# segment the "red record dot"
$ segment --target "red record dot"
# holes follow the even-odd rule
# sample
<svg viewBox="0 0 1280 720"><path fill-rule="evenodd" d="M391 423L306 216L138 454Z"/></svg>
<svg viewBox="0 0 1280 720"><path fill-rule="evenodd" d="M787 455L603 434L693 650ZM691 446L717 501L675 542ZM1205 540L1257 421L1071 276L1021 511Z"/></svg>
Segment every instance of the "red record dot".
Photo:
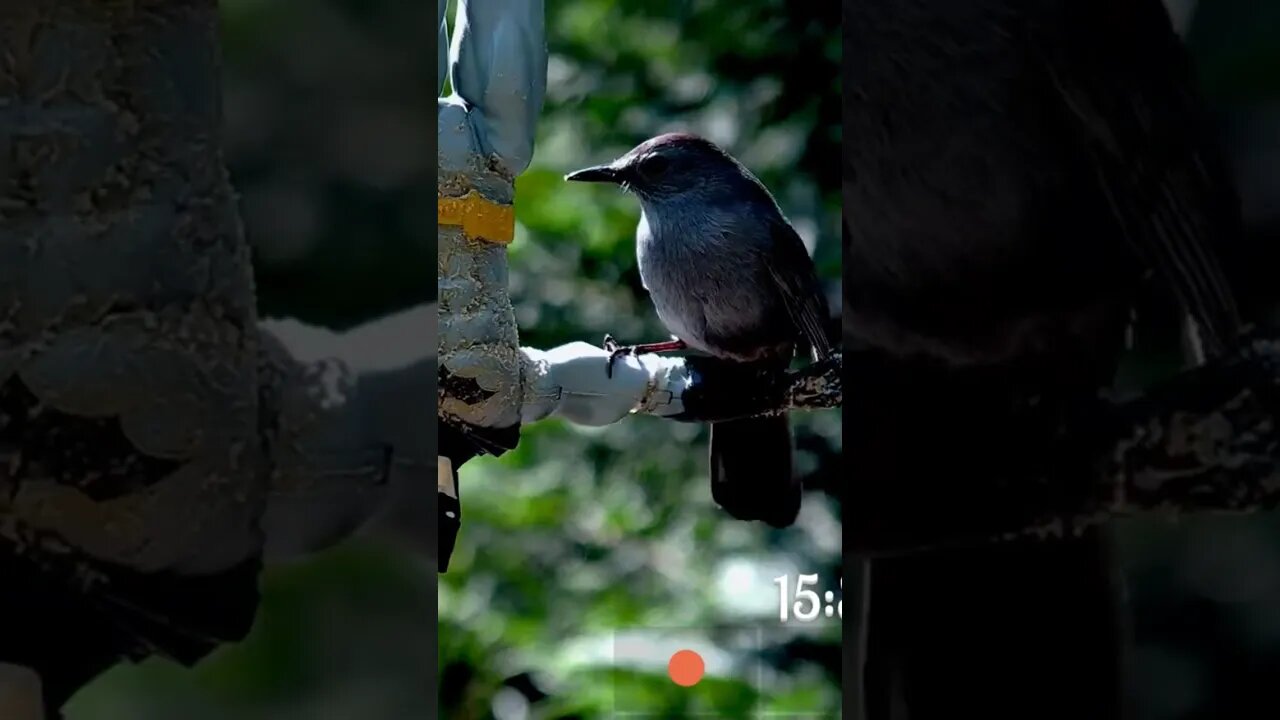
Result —
<svg viewBox="0 0 1280 720"><path fill-rule="evenodd" d="M668 674L676 684L685 687L690 687L697 684L703 677L705 670L705 664L703 658L694 651L685 649L677 652L670 659L668 665Z"/></svg>

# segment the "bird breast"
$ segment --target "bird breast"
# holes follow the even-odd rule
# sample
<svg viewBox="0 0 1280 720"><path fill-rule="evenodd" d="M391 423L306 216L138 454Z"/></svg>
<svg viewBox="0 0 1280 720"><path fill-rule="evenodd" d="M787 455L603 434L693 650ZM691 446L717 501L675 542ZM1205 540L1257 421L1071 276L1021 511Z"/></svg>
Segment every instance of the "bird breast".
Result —
<svg viewBox="0 0 1280 720"><path fill-rule="evenodd" d="M637 230L637 257L641 279L654 304L657 315L669 332L696 350L727 359L749 361L778 352L794 338L780 296L770 279L761 246L742 236L730 217L713 213L693 214L666 213L649 209L642 213Z"/></svg>

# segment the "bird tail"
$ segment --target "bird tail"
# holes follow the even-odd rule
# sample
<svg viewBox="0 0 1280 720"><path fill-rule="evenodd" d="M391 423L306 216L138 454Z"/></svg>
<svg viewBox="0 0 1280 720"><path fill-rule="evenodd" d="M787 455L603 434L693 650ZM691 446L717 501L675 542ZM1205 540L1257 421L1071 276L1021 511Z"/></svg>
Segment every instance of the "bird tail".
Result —
<svg viewBox="0 0 1280 720"><path fill-rule="evenodd" d="M733 517L745 521L760 520L774 527L787 527L795 521L800 508L802 488L799 479L793 472L791 429L786 415L775 415L718 422L711 425L709 446L712 499Z"/></svg>

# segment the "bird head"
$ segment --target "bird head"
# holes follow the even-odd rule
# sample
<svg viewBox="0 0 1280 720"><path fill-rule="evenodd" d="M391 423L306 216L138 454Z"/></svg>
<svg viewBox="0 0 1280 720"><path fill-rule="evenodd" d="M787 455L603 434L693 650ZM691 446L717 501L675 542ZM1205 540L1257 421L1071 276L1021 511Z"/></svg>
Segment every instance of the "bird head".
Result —
<svg viewBox="0 0 1280 720"><path fill-rule="evenodd" d="M566 181L612 183L636 195L644 202L658 203L697 194L705 195L724 190L734 191L744 182L755 182L745 168L718 146L707 139L688 133L667 133L644 141L610 163L577 170L565 176Z"/></svg>

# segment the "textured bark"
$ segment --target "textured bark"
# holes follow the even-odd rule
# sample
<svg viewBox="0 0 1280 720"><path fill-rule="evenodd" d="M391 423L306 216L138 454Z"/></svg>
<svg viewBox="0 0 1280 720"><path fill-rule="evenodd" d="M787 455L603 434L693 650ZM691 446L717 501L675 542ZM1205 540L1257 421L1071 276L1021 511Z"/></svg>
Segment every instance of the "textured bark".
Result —
<svg viewBox="0 0 1280 720"><path fill-rule="evenodd" d="M688 358L686 362L690 369L691 381L683 396L685 412L671 419L696 422L713 422L792 411L827 409L841 406L843 401L843 355L837 352L829 358L783 374L762 373L753 368L734 363L698 356Z"/></svg>
<svg viewBox="0 0 1280 720"><path fill-rule="evenodd" d="M57 3L5 3L0 9L0 258L0 374L6 408L20 408L0 428L5 438L0 476L0 535L23 548L59 553L68 548L139 571L217 572L253 556L262 542L255 523L265 497L265 478L244 471L260 465L256 426L255 308L249 257L221 157L216 8L214 0L124 1L76 0ZM128 481L111 468L132 468Z"/></svg>
<svg viewBox="0 0 1280 720"><path fill-rule="evenodd" d="M438 414L442 421L483 429L477 435L493 435L484 430L517 428L520 421L519 335L508 293L508 264L506 246L514 229L511 213L515 179L530 163L545 89L547 60L543 0L493 0L483 3L459 4L455 21L456 38L447 67L454 94L438 101L437 166L439 227L438 232L439 359ZM493 238L468 227L468 218L491 230L504 226ZM438 4L441 43L446 41L445 2ZM471 218L455 217L453 210L471 204ZM494 451L509 450L494 442Z"/></svg>
<svg viewBox="0 0 1280 720"><path fill-rule="evenodd" d="M42 677L47 710L54 714L69 695L122 656L141 657L155 651L186 663L247 632L257 600L256 576L267 482L258 430L256 316L250 263L219 147L221 118L216 3L212 0L68 0L0 3L0 618L0 660L32 668Z"/></svg>
<svg viewBox="0 0 1280 720"><path fill-rule="evenodd" d="M1036 476L1007 477L997 473L982 477L956 478L957 491L944 499L907 488L895 488L884 496L894 499L863 514L854 509L856 519L846 526L846 546L863 555L893 554L956 545L979 544L1022 537L1074 534L1109 519L1140 514L1161 516L1209 512L1239 513L1273 509L1280 504L1280 336L1272 333L1256 335L1233 357L1188 371L1134 399L1101 403L1063 429L1052 450L1036 465L1042 470ZM1080 486L1080 467L1093 466L1094 485Z"/></svg>
<svg viewBox="0 0 1280 720"><path fill-rule="evenodd" d="M384 500L428 498L416 512L429 516L428 458L434 454L430 394L434 389L434 306L422 306L340 335L284 321L258 323L249 254L222 159L217 13L215 0L69 0L57 3L0 1L0 662L37 671L48 711L55 714L70 695L119 660L159 654L192 665L219 644L243 638L254 618L264 536L275 522L278 554L305 553L337 540L373 518ZM406 352L404 337L423 338ZM420 479L421 493L403 489Z"/></svg>

